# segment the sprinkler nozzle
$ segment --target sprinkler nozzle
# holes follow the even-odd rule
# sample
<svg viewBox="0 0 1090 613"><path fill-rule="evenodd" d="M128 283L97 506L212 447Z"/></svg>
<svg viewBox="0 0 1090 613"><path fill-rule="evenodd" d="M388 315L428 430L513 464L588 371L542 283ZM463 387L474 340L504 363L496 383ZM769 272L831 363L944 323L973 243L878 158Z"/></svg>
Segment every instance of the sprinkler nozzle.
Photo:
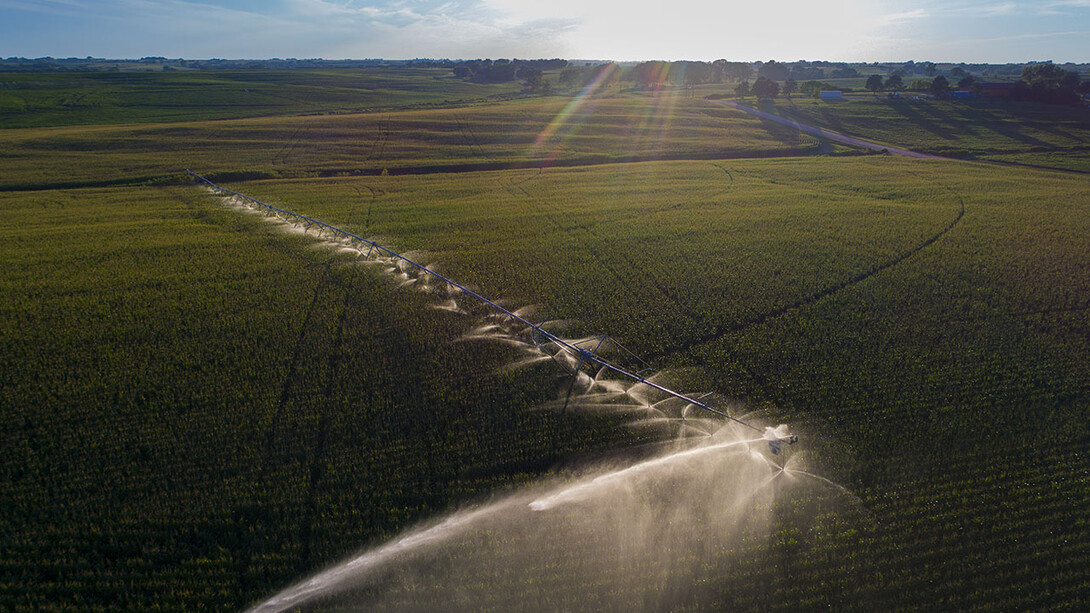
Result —
<svg viewBox="0 0 1090 613"><path fill-rule="evenodd" d="M777 455L781 453L783 444L792 445L798 442L798 434L788 433L786 425L781 424L775 428L769 427L765 427L764 437L768 442L769 448L772 454Z"/></svg>

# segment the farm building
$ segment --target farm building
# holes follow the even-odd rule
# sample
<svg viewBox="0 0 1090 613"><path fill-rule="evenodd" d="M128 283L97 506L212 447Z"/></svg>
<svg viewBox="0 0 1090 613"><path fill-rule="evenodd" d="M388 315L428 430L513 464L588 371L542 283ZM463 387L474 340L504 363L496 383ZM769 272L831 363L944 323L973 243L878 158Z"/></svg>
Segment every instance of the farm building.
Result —
<svg viewBox="0 0 1090 613"><path fill-rule="evenodd" d="M831 90L827 91L819 91L819 98L822 100L843 100L843 92L838 90Z"/></svg>
<svg viewBox="0 0 1090 613"><path fill-rule="evenodd" d="M1015 84L1013 83L981 83L980 88L981 94L985 96L1000 97L1008 97L1012 95L1014 90Z"/></svg>

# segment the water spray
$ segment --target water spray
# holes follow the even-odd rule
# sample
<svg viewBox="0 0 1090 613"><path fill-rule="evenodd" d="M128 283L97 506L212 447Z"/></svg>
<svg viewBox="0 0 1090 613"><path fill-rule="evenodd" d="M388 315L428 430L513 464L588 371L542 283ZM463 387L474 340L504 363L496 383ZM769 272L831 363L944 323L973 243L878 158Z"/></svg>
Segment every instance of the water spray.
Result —
<svg viewBox="0 0 1090 613"><path fill-rule="evenodd" d="M456 291L472 298L508 320L525 326L533 343L544 353L549 354L548 348L555 347L556 351L550 354L555 358L561 353L570 362L574 362L573 377L564 402L565 409L584 366L598 369L599 373L607 371L648 387L762 434L772 454L780 455L784 444L792 445L798 442L798 436L789 432L786 425L761 429L705 402L702 397L696 398L680 393L652 381L644 375L645 370L636 371L623 367L604 358L599 352L608 337L604 335L576 341L566 340L542 327L549 321L534 322L429 268L372 240L366 239L342 229L294 212L273 206L241 193L221 187L200 175L187 169L187 175L220 196L232 199L250 208L280 217L287 222L304 228L304 232L315 229L319 237L342 241L358 251L366 260L384 253L399 274L403 285L414 282L407 274L412 269L429 280L433 278L446 284L451 293ZM594 343L593 349L583 346Z"/></svg>
<svg viewBox="0 0 1090 613"><path fill-rule="evenodd" d="M781 424L775 428L767 427L764 430L763 437L768 443L771 453L777 455L781 453L783 444L792 445L798 442L798 434L789 433L786 424Z"/></svg>

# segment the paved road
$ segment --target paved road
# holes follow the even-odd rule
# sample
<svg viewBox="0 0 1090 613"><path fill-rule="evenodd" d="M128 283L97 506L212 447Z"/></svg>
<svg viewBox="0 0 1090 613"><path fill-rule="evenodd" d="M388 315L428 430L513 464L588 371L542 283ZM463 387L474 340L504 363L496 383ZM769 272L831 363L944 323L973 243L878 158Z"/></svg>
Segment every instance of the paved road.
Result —
<svg viewBox="0 0 1090 613"><path fill-rule="evenodd" d="M938 156L916 152L887 145L864 140L813 126L808 125L777 115L742 105L732 101L718 100L717 102L738 110L794 128L804 133L844 144L878 151L885 150L891 154L920 159L947 159Z"/></svg>

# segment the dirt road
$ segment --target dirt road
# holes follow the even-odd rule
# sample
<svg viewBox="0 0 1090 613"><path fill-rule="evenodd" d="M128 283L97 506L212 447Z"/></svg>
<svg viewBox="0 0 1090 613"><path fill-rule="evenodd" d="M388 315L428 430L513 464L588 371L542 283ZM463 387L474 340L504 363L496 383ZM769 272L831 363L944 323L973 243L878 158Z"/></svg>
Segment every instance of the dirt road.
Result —
<svg viewBox="0 0 1090 613"><path fill-rule="evenodd" d="M885 150L891 154L920 159L946 159L939 156L921 153L844 135L821 128L800 123L796 121L777 115L742 105L732 101L718 100L718 102L732 108L775 122L792 127L804 133L844 144L878 151Z"/></svg>

